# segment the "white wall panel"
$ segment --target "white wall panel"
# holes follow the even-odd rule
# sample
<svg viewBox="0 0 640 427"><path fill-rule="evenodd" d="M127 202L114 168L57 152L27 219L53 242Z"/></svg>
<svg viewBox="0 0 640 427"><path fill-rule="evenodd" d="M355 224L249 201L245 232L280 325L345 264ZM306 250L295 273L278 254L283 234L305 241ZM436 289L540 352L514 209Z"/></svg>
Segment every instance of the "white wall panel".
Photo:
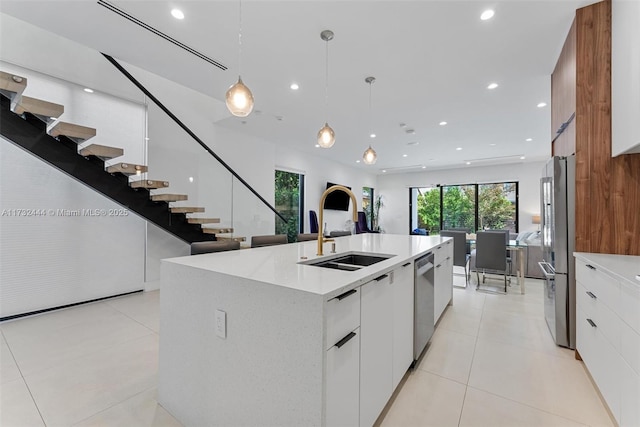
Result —
<svg viewBox="0 0 640 427"><path fill-rule="evenodd" d="M0 145L0 311L1 317L138 290L144 287L144 257L145 233L144 220L131 213L127 216L109 216L109 210L121 210L122 207L2 138ZM107 215L87 216L82 214L82 209L100 209L106 211ZM43 215L29 215L20 209L42 210ZM79 211L78 216L70 216L67 211Z"/></svg>

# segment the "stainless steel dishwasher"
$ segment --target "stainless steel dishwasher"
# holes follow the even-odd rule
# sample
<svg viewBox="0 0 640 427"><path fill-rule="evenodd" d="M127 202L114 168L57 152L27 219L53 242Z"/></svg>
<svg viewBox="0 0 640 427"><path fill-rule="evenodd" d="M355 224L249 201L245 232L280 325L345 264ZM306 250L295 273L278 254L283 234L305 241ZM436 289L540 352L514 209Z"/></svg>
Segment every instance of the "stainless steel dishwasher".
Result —
<svg viewBox="0 0 640 427"><path fill-rule="evenodd" d="M430 252L425 255L417 259L414 264L414 284L415 288L414 309L414 361L418 360L423 351L434 332L434 254Z"/></svg>

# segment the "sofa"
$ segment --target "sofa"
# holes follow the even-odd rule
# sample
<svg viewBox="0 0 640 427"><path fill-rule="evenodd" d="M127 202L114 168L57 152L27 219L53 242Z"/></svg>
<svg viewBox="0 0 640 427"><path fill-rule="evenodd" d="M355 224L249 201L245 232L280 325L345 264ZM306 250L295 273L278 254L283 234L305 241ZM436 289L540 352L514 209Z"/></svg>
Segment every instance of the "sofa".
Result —
<svg viewBox="0 0 640 427"><path fill-rule="evenodd" d="M543 279L544 277L540 268L538 262L542 261L542 251L540 239L540 231L535 231L533 232L523 232L515 236L510 236L519 241L525 242L527 246L525 250L526 257L524 262L525 266L525 277ZM469 271L475 271L475 249L471 251L469 263Z"/></svg>

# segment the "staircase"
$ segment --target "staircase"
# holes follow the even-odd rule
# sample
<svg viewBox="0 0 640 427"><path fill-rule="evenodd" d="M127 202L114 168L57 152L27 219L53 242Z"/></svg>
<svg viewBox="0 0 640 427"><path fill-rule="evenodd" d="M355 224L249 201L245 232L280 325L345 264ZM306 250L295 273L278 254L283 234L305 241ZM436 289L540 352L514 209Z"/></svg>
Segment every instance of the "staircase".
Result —
<svg viewBox="0 0 640 427"><path fill-rule="evenodd" d="M233 237L233 228L210 228L205 226L221 223L219 218L194 217L190 215L205 213L204 207L193 207L173 206L172 203L187 201L189 195L154 192L169 188L169 181L145 179L132 181L128 178L148 172L148 166L121 162L106 166L104 162L124 155L124 149L96 144L89 144L78 150L78 145L83 144L96 136L96 129L58 120L64 114L64 106L46 101L21 95L27 86L27 78L0 71L0 133L6 138L61 170L81 181L104 195L188 243L206 240L228 240L245 241L246 237Z"/></svg>

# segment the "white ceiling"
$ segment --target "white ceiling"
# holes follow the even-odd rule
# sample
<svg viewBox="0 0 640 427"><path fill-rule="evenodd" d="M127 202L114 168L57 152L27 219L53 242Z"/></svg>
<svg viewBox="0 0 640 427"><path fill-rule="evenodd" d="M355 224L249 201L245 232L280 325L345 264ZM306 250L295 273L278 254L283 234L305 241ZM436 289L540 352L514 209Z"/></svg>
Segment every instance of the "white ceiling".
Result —
<svg viewBox="0 0 640 427"><path fill-rule="evenodd" d="M550 107L537 108L539 102L550 104L550 76L577 8L593 2L581 0L532 1L452 1L293 1L245 0L242 4L242 78L256 98L255 110L246 120L230 116L217 122L222 125L374 173L413 170L463 167L470 159L475 166L492 164L539 160L550 156ZM150 71L221 100L238 75L238 1L112 0L114 5L194 49L230 67L224 72L102 7L94 0L1 0L1 11ZM319 33L326 28L336 33L329 45L329 122L337 134L333 149L315 148L316 133L325 122L325 43ZM379 155L377 165L355 164L370 142ZM480 21L480 13L489 7L497 12L492 20ZM184 10L185 20L175 20L169 13L174 6ZM375 76L370 113L367 76ZM297 92L288 88L294 80L301 86ZM496 90L486 89L491 81L500 84ZM368 138L372 127L378 138ZM405 132L407 127L416 130L412 136Z"/></svg>

